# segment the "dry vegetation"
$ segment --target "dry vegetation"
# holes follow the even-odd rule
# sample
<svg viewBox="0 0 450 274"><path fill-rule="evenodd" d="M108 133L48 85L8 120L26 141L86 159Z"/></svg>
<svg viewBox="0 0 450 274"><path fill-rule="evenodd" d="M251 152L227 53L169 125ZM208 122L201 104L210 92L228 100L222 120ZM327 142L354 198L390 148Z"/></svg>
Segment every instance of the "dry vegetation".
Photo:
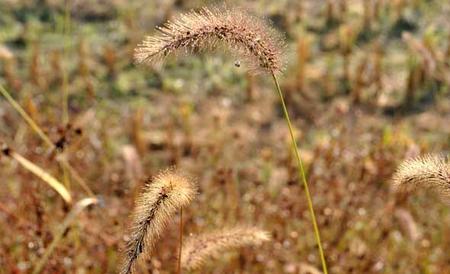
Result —
<svg viewBox="0 0 450 274"><path fill-rule="evenodd" d="M208 1L101 1L73 0L66 6L63 1L0 0L0 139L2 143L0 205L0 273L118 273L128 247L130 258L143 251L146 255L135 267L136 273L174 273L177 267L180 226L185 235L185 248L181 262L188 259L196 244L209 249L195 248L201 256L194 268L185 263L183 273L193 269L193 273L321 273L322 269L303 186L299 182L299 175L279 100L266 74L254 75L235 52L216 50L213 54L200 52L194 56L166 56L163 66L139 67L133 64L135 49L145 35L154 35L153 28L180 14L212 3ZM276 48L278 39L269 45L276 56L284 50L288 62L279 79L284 92L304 164L330 273L450 273L450 205L446 199L450 188L448 156L450 147L450 4L446 1L404 0L260 1L229 1L227 6L244 8L256 16L265 16L273 22L273 28L286 35L286 49ZM234 21L220 21L216 15L203 15L188 22L209 39L207 44L200 44L189 35L184 40L193 52L200 46L210 46L224 37L211 35L202 23L221 25L245 34L246 29L233 28ZM173 166L196 179L196 198L189 179L175 177L178 188L157 176L158 172ZM143 223L153 225L149 216L156 204L159 211L158 227L139 228ZM278 71L282 64L259 59L256 65ZM230 42L269 40L242 35ZM189 195L173 202L170 195L188 189ZM166 33L176 26L186 31L186 25L176 23L161 30ZM396 192L397 187L408 189L415 188L415 192ZM217 238L221 239L214 247L204 243ZM252 24L253 18L239 18L240 22ZM263 46L256 51L268 54ZM146 186L147 178L157 179ZM182 206L183 226L179 225ZM430 153L438 155L415 158ZM163 35L158 39L171 40Z"/></svg>

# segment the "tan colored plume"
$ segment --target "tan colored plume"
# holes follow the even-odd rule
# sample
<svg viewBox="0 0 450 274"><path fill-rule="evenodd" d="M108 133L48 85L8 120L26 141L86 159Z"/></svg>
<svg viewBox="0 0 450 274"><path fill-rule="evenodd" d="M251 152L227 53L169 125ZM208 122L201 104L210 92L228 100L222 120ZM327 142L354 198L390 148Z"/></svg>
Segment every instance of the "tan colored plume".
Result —
<svg viewBox="0 0 450 274"><path fill-rule="evenodd" d="M142 253L149 255L155 243L171 218L177 210L189 204L196 194L196 189L194 185L190 180L176 172L172 171L165 171L156 176L153 180L146 185L143 192L137 200L133 215L133 221L130 238L127 243L125 252L125 256L121 271L123 274L132 272L136 261Z"/></svg>
<svg viewBox="0 0 450 274"><path fill-rule="evenodd" d="M280 37L268 23L243 11L238 9L216 8L209 8L205 7L198 11L193 11L181 15L173 21L169 21L162 27L157 27L158 33L153 36L148 36L139 44L135 50L135 61L138 63L151 63L161 59L170 54L178 52L191 52L206 49L215 48L217 44L225 44L230 47L232 52L238 54L249 66L253 72L266 71L276 73L281 71L283 67L282 54L285 46Z"/></svg>
<svg viewBox="0 0 450 274"><path fill-rule="evenodd" d="M429 188L434 190L445 200L450 199L450 165L445 158L437 155L424 155L426 156L419 157L404 161L398 168L393 178L394 187L399 190L411 191L419 187Z"/></svg>
<svg viewBox="0 0 450 274"><path fill-rule="evenodd" d="M230 228L190 237L183 245L182 251L181 262L182 267L187 270L192 270L200 268L207 259L211 257L217 257L224 251L241 247L246 246L260 245L262 243L270 240L270 236L268 232L255 227L237 226L239 227Z"/></svg>

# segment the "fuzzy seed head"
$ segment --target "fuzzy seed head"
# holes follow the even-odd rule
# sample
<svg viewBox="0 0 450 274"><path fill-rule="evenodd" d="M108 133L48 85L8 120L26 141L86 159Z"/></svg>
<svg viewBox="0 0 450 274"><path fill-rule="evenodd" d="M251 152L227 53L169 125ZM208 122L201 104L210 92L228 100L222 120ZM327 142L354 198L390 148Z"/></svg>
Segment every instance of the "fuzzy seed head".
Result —
<svg viewBox="0 0 450 274"><path fill-rule="evenodd" d="M263 71L276 73L280 72L283 68L282 54L285 47L281 38L268 23L241 10L236 9L218 8L209 8L205 7L198 11L193 11L181 15L173 21L168 21L163 27L157 27L158 33L153 36L147 36L142 43L137 46L134 57L137 63L153 63L164 58L170 54L180 52L192 52L214 48L221 43L231 48L231 52L236 54L241 57L250 68L251 71L256 73Z"/></svg>
<svg viewBox="0 0 450 274"><path fill-rule="evenodd" d="M177 210L189 204L193 199L196 193L196 189L191 181L183 176L173 171L165 171L156 176L151 182L147 183L141 195L137 200L133 215L133 221L130 238L126 245L125 258L121 273L131 273L135 262L142 253L149 255L155 243L158 239L169 221Z"/></svg>
<svg viewBox="0 0 450 274"><path fill-rule="evenodd" d="M435 155L425 155L425 156L407 160L400 165L393 177L393 183L395 188L399 190L409 191L414 190L419 187L429 188L434 190L444 199L450 199L450 165L445 158Z"/></svg>
<svg viewBox="0 0 450 274"><path fill-rule="evenodd" d="M255 227L251 227L237 226L239 227L230 228L203 234L196 236L191 236L183 245L181 259L181 264L184 269L190 271L200 268L206 261L209 258L218 256L225 251L246 246L257 246L270 240L270 236L268 232Z"/></svg>

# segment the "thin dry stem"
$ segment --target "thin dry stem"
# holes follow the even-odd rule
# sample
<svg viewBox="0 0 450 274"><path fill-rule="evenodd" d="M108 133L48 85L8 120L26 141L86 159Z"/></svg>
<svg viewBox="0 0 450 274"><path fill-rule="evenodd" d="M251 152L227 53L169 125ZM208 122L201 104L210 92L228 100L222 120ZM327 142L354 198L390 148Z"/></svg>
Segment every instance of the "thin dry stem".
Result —
<svg viewBox="0 0 450 274"><path fill-rule="evenodd" d="M38 166L33 163L22 156L16 152L10 151L8 155L17 161L20 165L34 174L45 182L51 187L63 198L65 202L70 204L72 201L72 197L70 193L64 185L51 175Z"/></svg>
<svg viewBox="0 0 450 274"><path fill-rule="evenodd" d="M89 197L81 200L77 202L69 213L65 218L55 234L52 241L46 250L44 254L36 263L32 273L37 274L41 273L44 269L45 265L48 261L55 249L63 238L69 227L80 213L86 208L92 205L98 204L99 202L98 198L94 197Z"/></svg>
<svg viewBox="0 0 450 274"><path fill-rule="evenodd" d="M62 68L63 79L62 88L62 118L63 124L69 123L69 104L68 100L69 96L68 91L68 74L67 70L64 65ZM65 60L67 58L69 41L70 41L70 32L71 16L70 12L72 11L70 7L71 1L67 0L65 5L64 24L63 30L64 42L63 55Z"/></svg>
<svg viewBox="0 0 450 274"><path fill-rule="evenodd" d="M278 93L285 118L289 131L290 136L291 138L292 148L294 152L297 163L297 168L299 175L299 183L302 184L305 190L305 194L314 230L315 237L324 274L328 274L328 270L324 250L321 241L320 230L317 221L308 182L306 178L306 174L300 154L295 136L294 131L283 95L277 77L272 72L272 76Z"/></svg>
<svg viewBox="0 0 450 274"><path fill-rule="evenodd" d="M135 59L137 63L152 63L165 57L170 54L182 51L187 52L196 51L206 49L215 48L218 43L222 43L228 45L232 51L238 53L250 67L252 71L280 72L283 67L282 54L284 47L282 40L270 26L262 20L251 15L244 11L236 9L231 10L224 8L207 8L205 7L198 11L192 11L186 14L181 15L173 21L169 21L162 27L156 29L160 32L153 36L147 36L144 40L135 50Z"/></svg>
<svg viewBox="0 0 450 274"><path fill-rule="evenodd" d="M270 236L268 232L255 227L247 227L239 226L233 228L225 229L190 237L183 246L181 264L184 270L192 270L200 268L206 261L209 257L216 257L226 250L234 249L245 246L250 246L259 245L270 240Z"/></svg>
<svg viewBox="0 0 450 274"><path fill-rule="evenodd" d="M183 211L181 207L179 216L180 214L179 233L179 240L178 253L177 270L177 274L180 274L181 272L181 260L182 252L183 234Z"/></svg>
<svg viewBox="0 0 450 274"><path fill-rule="evenodd" d="M39 136L45 142L50 146L48 147L54 148L54 145L43 131L26 112L9 93L1 84L0 86L0 92L8 101L13 107L22 117L29 125Z"/></svg>
<svg viewBox="0 0 450 274"><path fill-rule="evenodd" d="M196 189L191 181L177 173L172 171L165 171L156 176L153 181L147 184L141 196L137 199L133 217L133 223L130 238L127 244L125 254L126 254L121 273L132 273L134 264L142 253L149 255L155 243L171 218L177 210L189 204L195 195Z"/></svg>

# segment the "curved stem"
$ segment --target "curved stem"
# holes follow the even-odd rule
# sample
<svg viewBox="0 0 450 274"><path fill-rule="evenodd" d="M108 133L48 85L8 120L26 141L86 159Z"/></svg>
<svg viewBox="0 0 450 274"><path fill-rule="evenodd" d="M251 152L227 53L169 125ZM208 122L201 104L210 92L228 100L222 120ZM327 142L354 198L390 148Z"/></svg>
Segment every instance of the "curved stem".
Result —
<svg viewBox="0 0 450 274"><path fill-rule="evenodd" d="M326 262L321 242L320 234L316 219L311 196L305 172L299 152L297 144L295 138L292 126L290 119L281 89L278 81L274 73L271 73L276 86L285 117L289 130L293 148L296 158L298 167L299 177L304 187L308 205L314 229L315 237L318 246L323 272L324 274L328 274Z"/></svg>

